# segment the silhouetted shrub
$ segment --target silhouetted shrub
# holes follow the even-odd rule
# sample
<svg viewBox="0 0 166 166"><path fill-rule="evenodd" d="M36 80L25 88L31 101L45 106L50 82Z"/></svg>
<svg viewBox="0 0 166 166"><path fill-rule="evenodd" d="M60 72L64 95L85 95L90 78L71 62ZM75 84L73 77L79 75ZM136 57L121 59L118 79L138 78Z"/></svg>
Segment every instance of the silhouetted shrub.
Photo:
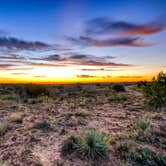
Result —
<svg viewBox="0 0 166 166"><path fill-rule="evenodd" d="M148 85L142 86L142 90L146 98L146 102L148 105L149 106L153 108L161 108L159 109L166 107L166 73L160 72L156 78L153 78L152 82L148 83L146 84Z"/></svg>
<svg viewBox="0 0 166 166"><path fill-rule="evenodd" d="M41 85L29 84L30 85L25 85L23 88L24 92L25 90L25 95L29 96L27 97L35 98L41 96L49 96L50 92L50 88L49 87L45 85Z"/></svg>
<svg viewBox="0 0 166 166"><path fill-rule="evenodd" d="M137 83L137 85L140 89L142 86L146 86L148 82L146 81L141 81Z"/></svg>
<svg viewBox="0 0 166 166"><path fill-rule="evenodd" d="M46 132L46 131L50 131L54 129L53 128L49 122L45 120L44 120L40 122L39 122L34 125L34 128L42 130Z"/></svg>
<svg viewBox="0 0 166 166"><path fill-rule="evenodd" d="M115 84L112 86L113 90L115 90L117 92L121 92L125 91L125 88L123 84Z"/></svg>
<svg viewBox="0 0 166 166"><path fill-rule="evenodd" d="M66 139L63 143L62 148L62 154L65 155L70 154L74 152L78 149L78 138L74 137L75 136L70 136L70 137Z"/></svg>

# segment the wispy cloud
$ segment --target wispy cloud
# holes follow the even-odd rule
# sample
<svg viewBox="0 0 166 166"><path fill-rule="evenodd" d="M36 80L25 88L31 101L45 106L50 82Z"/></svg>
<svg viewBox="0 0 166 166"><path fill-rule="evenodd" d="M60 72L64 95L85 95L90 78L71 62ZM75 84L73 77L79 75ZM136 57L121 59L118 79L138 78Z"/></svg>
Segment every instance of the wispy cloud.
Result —
<svg viewBox="0 0 166 166"><path fill-rule="evenodd" d="M133 23L125 21L111 21L110 19L103 17L99 17L88 21L87 20L85 32L89 35L99 35L103 34L120 35L128 36L143 35L149 35L153 34L158 33L166 29L166 26L165 19L158 19L152 22L145 23L141 24L137 23Z"/></svg>
<svg viewBox="0 0 166 166"><path fill-rule="evenodd" d="M69 37L66 39L72 42L75 44L87 46L105 47L122 46L141 47L147 47L155 45L153 44L145 43L142 38L138 37L128 38L121 38L109 39L105 39L105 40L89 37L81 36L77 38L71 37Z"/></svg>
<svg viewBox="0 0 166 166"><path fill-rule="evenodd" d="M88 68L79 69L82 71L122 71L126 69L119 69L105 68L94 68L96 69L92 68L94 69L90 68L92 69Z"/></svg>
<svg viewBox="0 0 166 166"><path fill-rule="evenodd" d="M81 78L93 78L97 76L89 75L76 75L76 77Z"/></svg>
<svg viewBox="0 0 166 166"><path fill-rule="evenodd" d="M46 78L48 76L43 76L45 75L41 76L43 75L37 75L32 77L39 78Z"/></svg>
<svg viewBox="0 0 166 166"><path fill-rule="evenodd" d="M144 23L143 24L137 23L133 23L125 21L112 21L109 19L104 17L100 17L98 18L92 19L86 22L83 30L84 34L83 32L79 37L73 36L66 37L66 41L67 40L77 45L85 46L106 47L124 46L131 47L148 47L158 44L153 42L152 43L148 43L144 42L144 38L142 38L142 36L155 34L164 31L166 28L166 22L165 24L166 19L159 19L152 22Z"/></svg>
<svg viewBox="0 0 166 166"><path fill-rule="evenodd" d="M38 49L47 48L51 46L47 44L42 42L37 41L33 42L26 41L11 37L0 37L0 47L5 47L9 49Z"/></svg>
<svg viewBox="0 0 166 166"><path fill-rule="evenodd" d="M103 79L107 78L111 78L113 77L109 75L103 76L99 76L89 75L84 74L80 75L76 75L77 78L98 78Z"/></svg>

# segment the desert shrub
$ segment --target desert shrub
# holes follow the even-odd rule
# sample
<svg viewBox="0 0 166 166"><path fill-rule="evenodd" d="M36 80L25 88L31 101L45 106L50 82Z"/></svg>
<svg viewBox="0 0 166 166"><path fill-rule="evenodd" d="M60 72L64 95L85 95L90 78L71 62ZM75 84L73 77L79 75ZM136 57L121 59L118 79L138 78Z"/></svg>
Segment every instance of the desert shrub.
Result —
<svg viewBox="0 0 166 166"><path fill-rule="evenodd" d="M89 158L94 159L100 156L101 157L102 157L107 154L106 153L108 149L111 139L103 133L101 133L95 130L90 130L88 131L87 131L80 137L79 144L80 149L79 147L80 152Z"/></svg>
<svg viewBox="0 0 166 166"><path fill-rule="evenodd" d="M34 126L34 128L42 130L46 132L46 131L50 131L53 130L53 127L48 121L44 120L40 122L37 122Z"/></svg>
<svg viewBox="0 0 166 166"><path fill-rule="evenodd" d="M166 73L160 72L156 78L153 78L152 82L148 83L146 84L148 85L142 86L142 90L145 96L147 105L153 108L159 108L166 107Z"/></svg>
<svg viewBox="0 0 166 166"><path fill-rule="evenodd" d="M82 155L87 157L91 159L96 159L99 157L103 157L105 156L108 149L109 145L111 141L110 137L107 136L103 133L97 131L93 129L89 130L77 137L72 136L68 138L68 139L64 141L62 148L62 153L66 155L66 154L70 154L74 152L78 152L79 155Z"/></svg>
<svg viewBox="0 0 166 166"><path fill-rule="evenodd" d="M74 137L75 136L71 136L65 140L62 145L62 149L61 150L63 155L71 154L71 153L75 152L78 148L78 138Z"/></svg>
<svg viewBox="0 0 166 166"><path fill-rule="evenodd" d="M24 98L23 101L25 103L31 104L35 104L39 103L48 102L48 98L50 97L47 96L40 96L36 98Z"/></svg>
<svg viewBox="0 0 166 166"><path fill-rule="evenodd" d="M0 89L0 95L6 95L11 93L7 90L5 89L4 89Z"/></svg>
<svg viewBox="0 0 166 166"><path fill-rule="evenodd" d="M123 84L114 84L112 87L112 89L116 91L117 92L124 92L125 90L125 88Z"/></svg>
<svg viewBox="0 0 166 166"><path fill-rule="evenodd" d="M50 88L49 87L45 85L41 85L29 84L30 85L25 85L23 88L24 92L25 90L25 95L26 95L31 98L34 98L42 96L49 96L50 92Z"/></svg>
<svg viewBox="0 0 166 166"><path fill-rule="evenodd" d="M0 136L3 136L8 130L8 126L5 124L0 122Z"/></svg>
<svg viewBox="0 0 166 166"><path fill-rule="evenodd" d="M127 142L124 142L120 143L121 144L117 147L117 151L119 155L120 153L120 157L124 159L127 159L128 157L128 155L130 151L130 146Z"/></svg>
<svg viewBox="0 0 166 166"><path fill-rule="evenodd" d="M10 121L18 123L22 123L23 119L23 114L20 112L16 112L18 113L12 113L9 118L10 118Z"/></svg>
<svg viewBox="0 0 166 166"><path fill-rule="evenodd" d="M83 85L82 88L85 92L90 93L95 93L96 91L96 85L94 84L86 84L88 85Z"/></svg>
<svg viewBox="0 0 166 166"><path fill-rule="evenodd" d="M146 131L150 125L150 119L146 116L140 116L142 117L138 117L136 120L136 123L140 130L141 129L144 133L145 129Z"/></svg>
<svg viewBox="0 0 166 166"><path fill-rule="evenodd" d="M165 166L166 164L166 156L163 156L157 155L148 148L146 147L144 148L136 148L134 152L131 152L130 157L129 156L130 161L134 164L134 163L137 164L147 166Z"/></svg>
<svg viewBox="0 0 166 166"><path fill-rule="evenodd" d="M123 95L113 95L115 96L111 96L107 99L110 101L125 101L129 98L127 96Z"/></svg>
<svg viewBox="0 0 166 166"><path fill-rule="evenodd" d="M137 83L138 88L142 88L140 87L145 86L149 83L146 81L141 81Z"/></svg>
<svg viewBox="0 0 166 166"><path fill-rule="evenodd" d="M6 95L1 95L0 98L3 100L14 100L18 99L18 96L15 94L4 94Z"/></svg>

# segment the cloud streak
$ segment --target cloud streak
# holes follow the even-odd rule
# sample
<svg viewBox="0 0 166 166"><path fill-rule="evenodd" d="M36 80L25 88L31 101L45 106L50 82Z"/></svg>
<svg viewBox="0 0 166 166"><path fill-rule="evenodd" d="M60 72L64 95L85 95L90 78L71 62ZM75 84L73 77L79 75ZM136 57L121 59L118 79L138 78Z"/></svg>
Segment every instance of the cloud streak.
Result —
<svg viewBox="0 0 166 166"><path fill-rule="evenodd" d="M134 36L141 35L139 36L145 35L149 35L158 33L166 29L166 26L165 19L163 20L159 19L152 22L142 24L134 23L123 21L111 21L110 19L102 17L98 17L100 18L97 18L90 20L86 23L86 27L85 31L87 35L102 35L100 34L107 35L109 34L114 35L119 35L130 36Z"/></svg>
<svg viewBox="0 0 166 166"><path fill-rule="evenodd" d="M5 47L9 49L38 49L47 48L51 46L47 44L42 42L37 41L33 42L26 41L11 37L0 37L0 47Z"/></svg>
<svg viewBox="0 0 166 166"><path fill-rule="evenodd" d="M80 36L79 38L69 37L66 39L68 40L75 44L86 46L90 46L103 47L108 47L119 46L123 46L140 47L147 47L152 46L155 44L146 43L139 37L127 38L123 38L107 39L103 40L95 38L90 37Z"/></svg>

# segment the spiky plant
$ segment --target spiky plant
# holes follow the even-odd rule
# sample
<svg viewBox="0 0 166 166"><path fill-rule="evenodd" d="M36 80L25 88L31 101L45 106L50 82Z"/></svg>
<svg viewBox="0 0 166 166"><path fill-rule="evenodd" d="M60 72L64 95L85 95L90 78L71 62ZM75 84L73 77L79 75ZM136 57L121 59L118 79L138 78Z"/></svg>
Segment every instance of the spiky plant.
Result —
<svg viewBox="0 0 166 166"><path fill-rule="evenodd" d="M82 137L79 142L80 146L80 152L87 156L89 158L94 159L98 157L101 157L105 155L107 151L111 140L110 137L109 137L102 133L95 130L90 130L86 131Z"/></svg>
<svg viewBox="0 0 166 166"><path fill-rule="evenodd" d="M146 131L147 129L150 125L150 119L146 116L141 116L136 119L136 123L140 130L141 129L144 133L145 129Z"/></svg>

